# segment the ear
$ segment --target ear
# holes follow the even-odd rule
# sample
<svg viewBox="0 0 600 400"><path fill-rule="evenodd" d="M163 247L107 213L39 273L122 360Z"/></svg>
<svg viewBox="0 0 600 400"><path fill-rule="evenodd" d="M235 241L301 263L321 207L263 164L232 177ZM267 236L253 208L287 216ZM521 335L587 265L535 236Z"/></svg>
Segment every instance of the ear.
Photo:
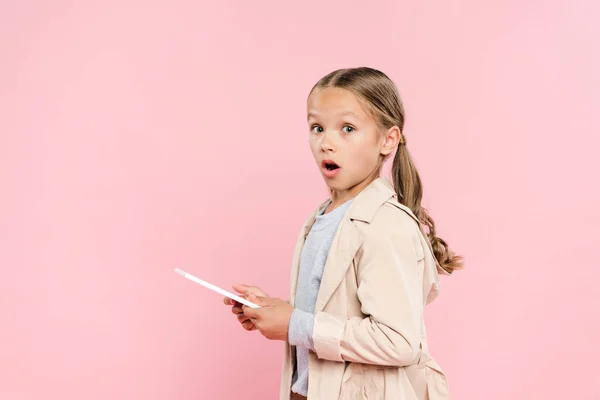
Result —
<svg viewBox="0 0 600 400"><path fill-rule="evenodd" d="M391 153L396 150L399 144L401 136L400 130L397 126L393 126L386 131L383 135L384 140L381 146L380 153L385 156L389 155Z"/></svg>

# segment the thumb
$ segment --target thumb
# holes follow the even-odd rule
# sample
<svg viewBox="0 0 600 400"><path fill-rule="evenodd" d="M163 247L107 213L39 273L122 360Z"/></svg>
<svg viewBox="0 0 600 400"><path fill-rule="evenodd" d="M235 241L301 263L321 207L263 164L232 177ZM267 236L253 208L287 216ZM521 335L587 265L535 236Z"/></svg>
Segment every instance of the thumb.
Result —
<svg viewBox="0 0 600 400"><path fill-rule="evenodd" d="M248 300L255 304L259 306L266 306L270 304L271 304L270 298L252 293L251 292L248 296Z"/></svg>
<svg viewBox="0 0 600 400"><path fill-rule="evenodd" d="M241 294L247 295L249 291L249 286L241 284L233 284L232 286L235 291Z"/></svg>
<svg viewBox="0 0 600 400"><path fill-rule="evenodd" d="M263 290L256 286L253 286L241 284L233 284L232 286L235 291L246 296L252 293L262 296L268 296Z"/></svg>

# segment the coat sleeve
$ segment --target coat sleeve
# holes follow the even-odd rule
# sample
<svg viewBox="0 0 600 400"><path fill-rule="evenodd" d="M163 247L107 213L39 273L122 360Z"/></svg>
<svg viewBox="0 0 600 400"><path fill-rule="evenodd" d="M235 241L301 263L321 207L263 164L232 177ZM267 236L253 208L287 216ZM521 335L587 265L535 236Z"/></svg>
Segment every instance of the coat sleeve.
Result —
<svg viewBox="0 0 600 400"><path fill-rule="evenodd" d="M423 263L419 263L419 252L415 247L414 235L406 229L364 240L357 266L358 287L357 292L364 318L358 317L350 318L319 311L315 316L313 337L315 352L319 358L334 361L345 361L390 366L405 366L418 363L420 352L420 338L424 303L422 291Z"/></svg>

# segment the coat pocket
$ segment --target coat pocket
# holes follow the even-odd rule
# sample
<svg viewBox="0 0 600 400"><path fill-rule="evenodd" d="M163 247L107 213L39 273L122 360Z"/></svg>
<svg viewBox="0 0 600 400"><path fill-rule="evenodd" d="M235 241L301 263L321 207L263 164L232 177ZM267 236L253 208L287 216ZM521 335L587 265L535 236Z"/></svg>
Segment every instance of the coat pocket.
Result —
<svg viewBox="0 0 600 400"><path fill-rule="evenodd" d="M378 366L369 364L352 363L346 368L342 382L342 387L340 400L354 399L369 400L382 400L386 399L386 374L391 371L396 371L397 367Z"/></svg>
<svg viewBox="0 0 600 400"><path fill-rule="evenodd" d="M342 379L342 384L341 384L339 400L364 400L364 371L356 367L355 363L347 363Z"/></svg>
<svg viewBox="0 0 600 400"><path fill-rule="evenodd" d="M386 396L386 370L391 369L386 367L369 366L364 369L364 375L363 398L367 400L385 400Z"/></svg>
<svg viewBox="0 0 600 400"><path fill-rule="evenodd" d="M427 391L429 400L450 400L450 396L448 383L445 374L436 362L432 358L425 363L425 369L427 384Z"/></svg>

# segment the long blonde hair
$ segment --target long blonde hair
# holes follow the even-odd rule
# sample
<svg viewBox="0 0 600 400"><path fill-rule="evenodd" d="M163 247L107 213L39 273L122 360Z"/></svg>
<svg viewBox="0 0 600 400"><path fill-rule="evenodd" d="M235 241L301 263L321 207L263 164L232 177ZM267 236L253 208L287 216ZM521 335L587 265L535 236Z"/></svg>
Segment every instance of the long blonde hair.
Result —
<svg viewBox="0 0 600 400"><path fill-rule="evenodd" d="M392 168L393 183L399 202L408 207L427 229L427 235L439 265L445 272L450 273L463 267L463 259L450 250L446 241L437 236L434 221L427 210L421 206L423 191L421 179L409 153L403 131L405 120L405 114L403 104L395 84L387 75L376 69L365 67L342 69L334 71L325 76L317 82L310 92L328 87L336 87L348 90L365 103L368 109L382 128L387 129L397 126L401 133L401 139L393 161Z"/></svg>

